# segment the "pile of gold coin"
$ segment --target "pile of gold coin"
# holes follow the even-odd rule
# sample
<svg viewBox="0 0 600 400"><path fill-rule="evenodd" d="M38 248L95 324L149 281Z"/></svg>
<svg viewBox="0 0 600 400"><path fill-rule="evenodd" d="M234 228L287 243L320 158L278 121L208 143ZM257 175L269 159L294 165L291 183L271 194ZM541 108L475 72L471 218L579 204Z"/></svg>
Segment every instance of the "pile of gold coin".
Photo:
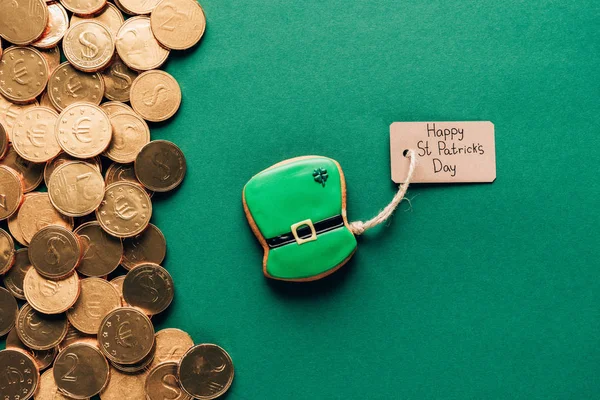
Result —
<svg viewBox="0 0 600 400"><path fill-rule="evenodd" d="M177 112L181 102L180 86L172 75L157 69L167 60L171 50L189 49L200 41L206 26L205 14L196 0L115 0L115 5L103 0L23 0L0 2L0 221L7 221L7 229L0 229L0 274L5 287L0 287L0 336L6 335L6 350L0 351L0 400L53 399L87 399L99 394L103 400L214 399L228 391L234 376L233 362L225 350L214 344L194 344L189 334L177 329L155 330L151 317L168 309L174 297L174 281L162 265L166 254L166 240L159 228L151 224L153 193L173 190L183 182L187 163L181 150L172 142L151 139L148 123L168 120Z"/></svg>

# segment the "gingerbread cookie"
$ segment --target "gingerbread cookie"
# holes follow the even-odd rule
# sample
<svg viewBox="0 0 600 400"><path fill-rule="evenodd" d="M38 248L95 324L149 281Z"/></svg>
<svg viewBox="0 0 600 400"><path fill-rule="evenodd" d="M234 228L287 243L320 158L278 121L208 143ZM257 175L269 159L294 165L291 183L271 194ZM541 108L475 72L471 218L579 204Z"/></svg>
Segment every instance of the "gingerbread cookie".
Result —
<svg viewBox="0 0 600 400"><path fill-rule="evenodd" d="M254 176L245 186L243 192L243 202L246 215L252 229L264 249L263 272L269 278L288 281L310 281L319 279L333 273L347 262L355 252L357 245L356 239L348 223L346 215L346 187L343 171L337 162L329 158L318 156L305 156L291 159L278 163Z"/></svg>

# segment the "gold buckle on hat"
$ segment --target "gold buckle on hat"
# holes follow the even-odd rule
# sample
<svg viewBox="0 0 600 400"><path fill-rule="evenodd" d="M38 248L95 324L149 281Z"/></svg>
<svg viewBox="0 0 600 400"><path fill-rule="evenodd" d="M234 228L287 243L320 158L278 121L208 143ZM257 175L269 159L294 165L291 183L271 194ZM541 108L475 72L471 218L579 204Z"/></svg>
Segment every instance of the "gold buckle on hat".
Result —
<svg viewBox="0 0 600 400"><path fill-rule="evenodd" d="M316 231L311 219L307 219L291 225L291 231L298 245L304 244L304 243L317 240L317 236ZM299 227L307 225L311 230L311 236L307 238L299 238L297 231Z"/></svg>

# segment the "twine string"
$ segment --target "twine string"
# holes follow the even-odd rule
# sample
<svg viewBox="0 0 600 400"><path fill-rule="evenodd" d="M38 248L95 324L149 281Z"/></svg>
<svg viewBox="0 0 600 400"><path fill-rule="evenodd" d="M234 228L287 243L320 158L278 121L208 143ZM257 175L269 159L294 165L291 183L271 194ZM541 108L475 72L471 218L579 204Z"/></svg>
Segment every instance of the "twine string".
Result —
<svg viewBox="0 0 600 400"><path fill-rule="evenodd" d="M416 165L416 156L414 150L408 149L406 156L410 160L410 164L406 179L399 187L399 189L389 204L384 208L374 217L366 221L355 221L350 224L350 228L355 235L361 235L366 231L386 221L393 213L402 200L403 200L413 176Z"/></svg>

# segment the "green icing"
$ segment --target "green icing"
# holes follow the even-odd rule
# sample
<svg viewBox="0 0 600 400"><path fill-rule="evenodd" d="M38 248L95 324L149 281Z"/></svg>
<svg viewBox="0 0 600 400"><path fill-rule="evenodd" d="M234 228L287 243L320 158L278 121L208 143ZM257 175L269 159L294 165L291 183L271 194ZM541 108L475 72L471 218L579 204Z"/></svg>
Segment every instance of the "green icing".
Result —
<svg viewBox="0 0 600 400"><path fill-rule="evenodd" d="M255 223L265 239L276 237L290 232L293 224L309 219L314 223L342 214L342 179L337 164L329 158L315 156L291 161L266 170L253 177L244 188L245 201ZM357 245L355 237L347 227L343 226L334 230L319 234L316 240L301 244L293 243L269 250L266 266L267 274L275 278L295 280L313 277L325 273L340 264L353 253Z"/></svg>

